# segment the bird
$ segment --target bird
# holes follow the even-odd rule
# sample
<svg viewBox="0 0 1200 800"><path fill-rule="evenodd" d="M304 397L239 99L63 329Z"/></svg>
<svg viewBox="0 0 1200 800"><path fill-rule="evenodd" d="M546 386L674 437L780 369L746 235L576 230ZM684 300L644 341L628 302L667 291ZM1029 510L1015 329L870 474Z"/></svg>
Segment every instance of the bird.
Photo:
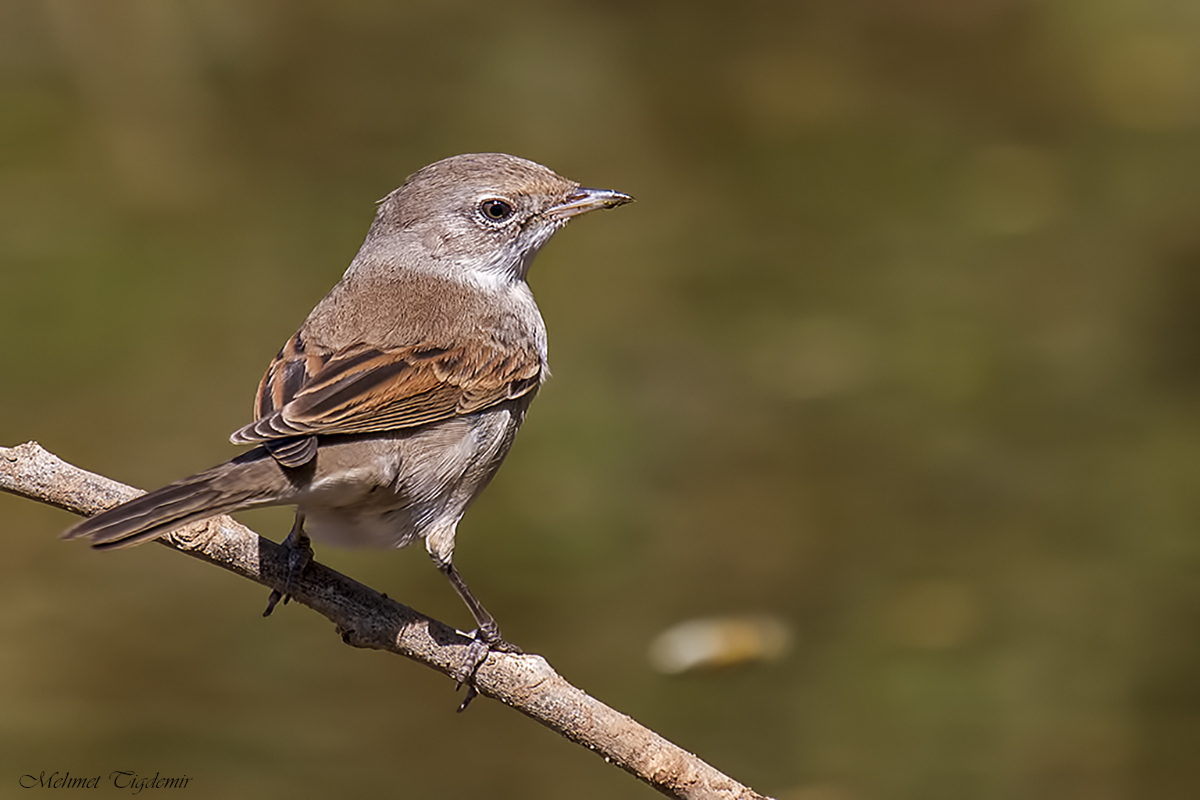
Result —
<svg viewBox="0 0 1200 800"><path fill-rule="evenodd" d="M496 474L540 386L549 375L546 328L527 280L532 260L553 234L578 215L631 202L632 196L614 190L586 188L533 161L501 153L473 153L444 158L417 171L381 201L361 247L344 274L279 351L261 379L254 402L254 421L231 434L232 443L253 447L228 461L86 518L63 533L66 539L86 539L99 549L131 547L209 517L257 507L295 505L295 522L283 543L289 555L285 586L273 590L264 616L269 615L313 558L310 539L348 546L402 548L419 540L466 605L477 626L456 677L467 684L491 650L520 652L502 638L498 624L470 590L453 563L457 527L466 510Z"/></svg>

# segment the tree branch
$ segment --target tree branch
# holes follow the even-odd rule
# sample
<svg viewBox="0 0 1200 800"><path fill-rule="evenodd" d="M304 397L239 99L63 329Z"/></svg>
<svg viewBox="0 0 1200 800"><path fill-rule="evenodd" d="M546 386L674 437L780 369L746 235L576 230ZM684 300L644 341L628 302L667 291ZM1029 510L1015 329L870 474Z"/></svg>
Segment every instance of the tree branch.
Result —
<svg viewBox="0 0 1200 800"><path fill-rule="evenodd" d="M752 800L763 797L626 716L601 703L561 678L541 656L492 652L476 673L475 684L480 694L494 698L581 745L671 797ZM293 599L331 620L346 644L403 655L450 676L461 660L470 640L461 633L314 561L291 588ZM32 441L13 448L0 447L0 489L87 517L142 493L138 490L64 462ZM179 529L157 541L169 547L269 587L281 588L287 570L285 550L225 515Z"/></svg>

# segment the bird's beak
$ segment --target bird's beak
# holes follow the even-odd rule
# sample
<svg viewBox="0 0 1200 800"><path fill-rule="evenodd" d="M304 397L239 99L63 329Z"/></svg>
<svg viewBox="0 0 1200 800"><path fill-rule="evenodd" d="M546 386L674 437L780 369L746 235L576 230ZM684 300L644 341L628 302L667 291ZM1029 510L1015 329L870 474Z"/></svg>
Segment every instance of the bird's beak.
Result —
<svg viewBox="0 0 1200 800"><path fill-rule="evenodd" d="M546 214L553 219L565 220L570 218L594 210L615 207L635 200L629 195L611 190L579 187L563 203L553 206L547 210Z"/></svg>

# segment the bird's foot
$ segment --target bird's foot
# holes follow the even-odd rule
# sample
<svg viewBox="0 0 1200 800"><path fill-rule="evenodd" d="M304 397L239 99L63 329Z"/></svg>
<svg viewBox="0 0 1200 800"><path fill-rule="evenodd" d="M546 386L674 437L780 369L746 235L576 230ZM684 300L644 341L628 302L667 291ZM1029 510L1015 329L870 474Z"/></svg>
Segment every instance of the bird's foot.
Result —
<svg viewBox="0 0 1200 800"><path fill-rule="evenodd" d="M286 605L290 601L292 587L300 578L307 567L313 561L314 553L309 538L303 531L299 519L296 525L281 544L287 551L287 572L283 589L273 589L269 597L267 606L263 613L263 617L269 617L280 600Z"/></svg>
<svg viewBox="0 0 1200 800"><path fill-rule="evenodd" d="M457 710L463 712L478 694L474 681L476 673L491 652L499 652L520 654L523 650L500 637L498 628L482 626L469 634L473 638L467 649L463 659L454 675L457 681L457 688L461 688L464 684L468 687L463 701Z"/></svg>

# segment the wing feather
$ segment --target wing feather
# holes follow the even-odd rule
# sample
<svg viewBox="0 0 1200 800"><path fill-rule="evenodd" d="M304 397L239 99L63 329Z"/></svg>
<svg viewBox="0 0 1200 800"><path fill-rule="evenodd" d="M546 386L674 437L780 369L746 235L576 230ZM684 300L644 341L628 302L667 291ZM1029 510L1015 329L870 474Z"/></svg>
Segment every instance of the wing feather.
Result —
<svg viewBox="0 0 1200 800"><path fill-rule="evenodd" d="M323 356L308 352L302 337L297 333L280 352L261 382L256 403L259 419L231 435L236 444L318 435L375 433L409 428L483 410L493 405L525 395L539 387L545 372L540 354L532 348L507 349L492 343L475 342L442 346L411 346L385 350L358 345Z"/></svg>

